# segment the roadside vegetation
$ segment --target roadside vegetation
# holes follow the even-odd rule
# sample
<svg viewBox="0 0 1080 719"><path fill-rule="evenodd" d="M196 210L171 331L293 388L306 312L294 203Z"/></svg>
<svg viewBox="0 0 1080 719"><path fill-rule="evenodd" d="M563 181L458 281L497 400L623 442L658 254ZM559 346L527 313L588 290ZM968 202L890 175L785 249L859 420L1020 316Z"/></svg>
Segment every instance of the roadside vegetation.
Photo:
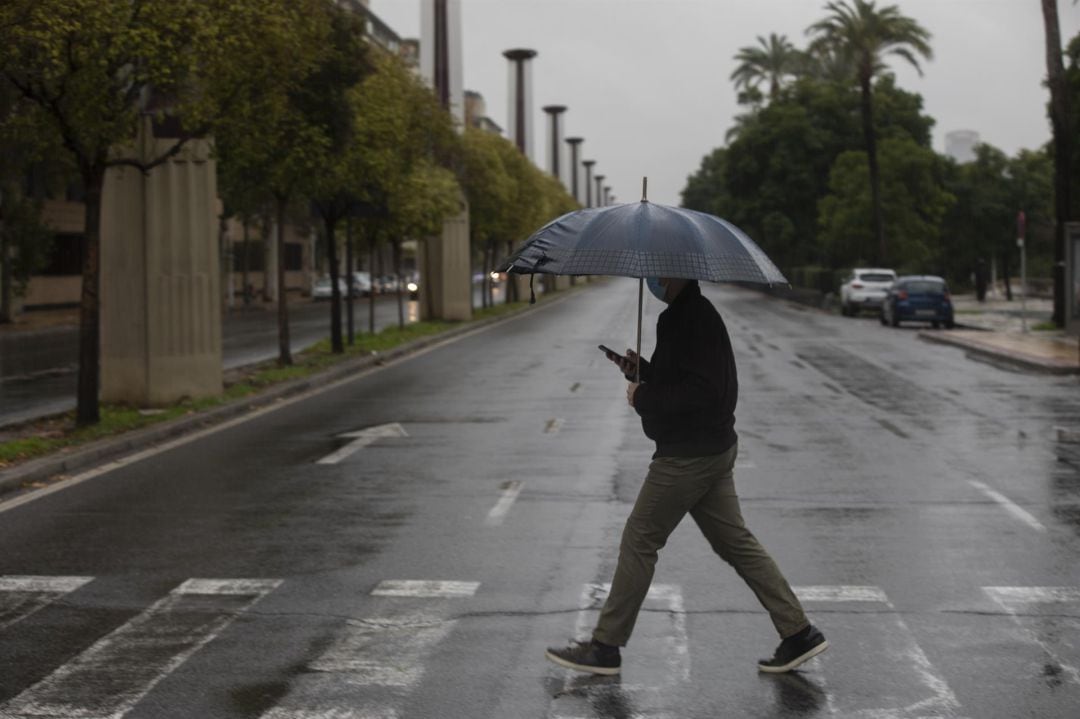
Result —
<svg viewBox="0 0 1080 719"><path fill-rule="evenodd" d="M488 268L512 246L549 220L578 206L561 185L534 166L506 139L461 129L406 63L368 40L364 16L333 0L192 0L180 3L121 0L7 0L0 7L0 156L0 282L0 322L11 321L12 297L48 256L49 233L39 224L40 208L20 190L28 174L44 177L52 188L78 187L85 200L86 254L82 274L77 424L88 427L100 421L100 243L101 191L107 173L126 166L149 172L196 141L212 141L224 211L220 218L224 258L237 251L247 287L247 269L253 251L277 257L275 287L285 287L284 226L303 227L315 235L318 263L332 278L330 348L342 355L357 337L352 301L340 295L337 277L350 278L383 247L392 249L394 275L402 277L402 244L438 235L445 220L470 206L474 266ZM284 292L278 292L279 365L291 366L288 308ZM124 150L149 132L159 139L154 156L137 159ZM243 225L244 242L226 249L225 228L231 218ZM404 294L398 289L399 324L404 326ZM431 301L422 284L420 302ZM488 286L483 305L493 304Z"/></svg>
<svg viewBox="0 0 1080 719"><path fill-rule="evenodd" d="M1043 147L1021 150L1013 157L986 143L975 146L975 160L961 164L934 151L930 142L935 120L924 112L921 96L899 86L891 69L899 63L920 70L932 56L932 37L916 20L902 14L896 6L860 0L842 0L826 4L822 20L807 28L807 44L801 48L781 34L762 38L736 52L737 67L731 76L742 111L728 133L726 144L707 154L682 191L683 205L728 218L747 231L778 264L794 285L836 293L842 272L853 267L890 267L903 274L940 274L955 288L968 288L980 261L1006 278L1019 274L1017 211L1025 212L1028 277L1052 277L1062 258L1059 230L1064 219L1080 219L1080 193L1068 188L1080 184L1080 151L1062 156L1062 144L1080 136L1080 33L1059 54L1049 53L1048 63L1065 63L1058 83L1051 82L1052 95L1048 113L1054 117L1054 138ZM1047 15L1047 37L1052 47L1057 37L1056 16ZM1055 177L1055 166L1064 163L1067 171ZM1066 210L1054 202L1071 197ZM1066 99L1070 113L1060 115Z"/></svg>

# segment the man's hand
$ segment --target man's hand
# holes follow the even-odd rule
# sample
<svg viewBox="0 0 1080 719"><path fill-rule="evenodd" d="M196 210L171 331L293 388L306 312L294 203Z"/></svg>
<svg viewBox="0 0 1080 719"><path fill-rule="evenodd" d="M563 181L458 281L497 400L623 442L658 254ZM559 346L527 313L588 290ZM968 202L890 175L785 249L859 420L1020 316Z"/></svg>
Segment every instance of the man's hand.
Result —
<svg viewBox="0 0 1080 719"><path fill-rule="evenodd" d="M638 355L631 349L627 349L625 356L621 356L611 352L606 355L608 359L617 365L622 373L627 376L631 376L636 372L638 361Z"/></svg>
<svg viewBox="0 0 1080 719"><path fill-rule="evenodd" d="M634 407L635 394L639 386L639 383L630 382L627 387L627 393L626 393L629 406Z"/></svg>

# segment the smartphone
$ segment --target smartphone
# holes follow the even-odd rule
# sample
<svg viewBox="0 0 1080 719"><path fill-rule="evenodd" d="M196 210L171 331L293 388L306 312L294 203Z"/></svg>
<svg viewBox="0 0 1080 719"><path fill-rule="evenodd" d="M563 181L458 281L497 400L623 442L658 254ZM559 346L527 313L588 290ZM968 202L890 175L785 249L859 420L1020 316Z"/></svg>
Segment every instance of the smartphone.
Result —
<svg viewBox="0 0 1080 719"><path fill-rule="evenodd" d="M623 361L627 359L607 346L601 344L597 347L606 353L609 357L616 357Z"/></svg>

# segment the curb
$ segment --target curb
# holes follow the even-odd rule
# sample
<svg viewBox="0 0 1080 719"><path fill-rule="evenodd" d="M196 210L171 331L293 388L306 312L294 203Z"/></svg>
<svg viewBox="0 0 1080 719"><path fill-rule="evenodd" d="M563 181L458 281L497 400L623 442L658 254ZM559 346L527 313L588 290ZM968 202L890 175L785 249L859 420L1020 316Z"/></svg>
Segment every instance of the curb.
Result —
<svg viewBox="0 0 1080 719"><path fill-rule="evenodd" d="M979 356L1004 362L1022 369L1056 375L1080 374L1080 364L1065 363L1016 352L1011 352L968 338L958 338L947 333L937 332L920 331L917 336L924 341L958 347Z"/></svg>
<svg viewBox="0 0 1080 719"><path fill-rule="evenodd" d="M223 422L282 400L346 378L351 375L415 353L430 346L482 329L518 318L525 314L568 298L571 293L564 291L550 301L527 306L502 316L475 321L406 343L386 352L350 359L318 373L270 387L261 392L209 410L130 432L116 437L98 440L77 448L59 450L54 454L31 460L0 472L0 497L32 483L45 481L55 476L88 470L123 456Z"/></svg>

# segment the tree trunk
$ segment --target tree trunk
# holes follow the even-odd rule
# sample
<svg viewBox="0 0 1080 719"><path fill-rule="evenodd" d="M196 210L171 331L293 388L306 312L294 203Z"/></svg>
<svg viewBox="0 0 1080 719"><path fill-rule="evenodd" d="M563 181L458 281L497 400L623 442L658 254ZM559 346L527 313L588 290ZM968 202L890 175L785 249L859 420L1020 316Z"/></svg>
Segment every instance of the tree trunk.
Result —
<svg viewBox="0 0 1080 719"><path fill-rule="evenodd" d="M1046 37L1047 81L1051 95L1050 110L1054 150L1055 228L1055 262L1053 272L1054 286L1053 321L1057 327L1063 327L1065 322L1065 269L1066 247L1065 226L1068 221L1071 204L1071 139L1068 127L1069 107L1056 0L1041 0Z"/></svg>
<svg viewBox="0 0 1080 719"><path fill-rule="evenodd" d="M278 319L279 349L279 364L283 366L292 364L290 336L285 279L285 255L284 226L287 202L287 198L279 197L276 200L276 210L277 276L277 297Z"/></svg>
<svg viewBox="0 0 1080 719"><path fill-rule="evenodd" d="M353 300L355 277L353 238L353 229L351 217L346 217L346 255L347 289L346 307L347 323L347 342L352 347L355 343L354 308Z"/></svg>
<svg viewBox="0 0 1080 719"><path fill-rule="evenodd" d="M245 214L242 221L243 235L243 254L241 258L242 274L242 286L241 290L243 301L246 307L252 299L250 287L249 269L250 245L250 218Z"/></svg>
<svg viewBox="0 0 1080 719"><path fill-rule="evenodd" d="M103 161L83 173L85 186L85 252L83 260L80 309L79 362L76 421L80 427L100 422L99 394L100 378L100 228L102 193L106 167Z"/></svg>
<svg viewBox="0 0 1080 719"><path fill-rule="evenodd" d="M331 299L331 348L333 353L344 353L342 330L341 303L341 296L339 284L339 269L335 233L335 224L332 213L328 212L324 217L327 245L327 253L332 292Z"/></svg>
<svg viewBox="0 0 1080 719"><path fill-rule="evenodd" d="M504 300L505 305L519 301L517 283L512 275L508 275L506 286L506 296ZM513 241L507 241L507 256L510 257L513 253Z"/></svg>
<svg viewBox="0 0 1080 719"><path fill-rule="evenodd" d="M864 139L868 161L871 190L873 229L878 248L877 266L884 266L887 262L887 255L882 212L880 189L880 177L876 145L876 138L873 123L873 114L871 76L865 73L860 79L861 91L861 111Z"/></svg>
<svg viewBox="0 0 1080 719"><path fill-rule="evenodd" d="M369 270L374 267L375 256L377 240L377 226L373 221L368 230L368 264ZM372 292L370 292L368 305L369 311L369 333L373 335L376 331L375 322L375 296L374 287L372 287Z"/></svg>
<svg viewBox="0 0 1080 719"><path fill-rule="evenodd" d="M398 235L392 242L394 273L396 281L397 304L399 324L399 329L405 328L404 302L404 291L402 271L402 260L401 239Z"/></svg>
<svg viewBox="0 0 1080 719"><path fill-rule="evenodd" d="M4 230L3 216L0 216L0 324L10 323L14 321L13 312L14 295L12 281L13 276L12 267L13 260L10 249L10 243Z"/></svg>

